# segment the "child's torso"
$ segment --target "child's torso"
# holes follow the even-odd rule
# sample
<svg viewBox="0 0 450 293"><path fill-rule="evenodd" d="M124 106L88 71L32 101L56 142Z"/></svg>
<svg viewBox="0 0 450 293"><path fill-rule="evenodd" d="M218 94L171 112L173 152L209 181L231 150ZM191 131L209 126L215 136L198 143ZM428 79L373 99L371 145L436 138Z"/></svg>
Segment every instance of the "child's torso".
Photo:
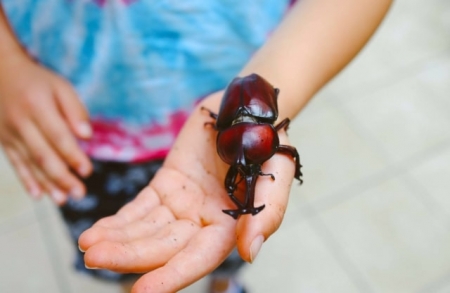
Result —
<svg viewBox="0 0 450 293"><path fill-rule="evenodd" d="M180 128L199 99L226 86L280 21L289 5L289 1L277 0L193 0L187 1L157 0L1 0L8 18L19 39L33 57L44 65L70 80L89 111L94 130L94 139L83 144L89 155L101 159L128 161L145 160L164 157L172 144Z"/></svg>

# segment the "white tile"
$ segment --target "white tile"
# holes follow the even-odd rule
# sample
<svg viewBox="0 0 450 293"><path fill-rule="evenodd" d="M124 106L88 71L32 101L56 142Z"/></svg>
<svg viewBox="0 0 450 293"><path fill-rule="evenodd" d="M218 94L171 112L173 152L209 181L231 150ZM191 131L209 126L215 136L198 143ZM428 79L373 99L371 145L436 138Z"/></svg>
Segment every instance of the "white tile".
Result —
<svg viewBox="0 0 450 293"><path fill-rule="evenodd" d="M290 139L297 148L300 154L303 166L304 182L303 186L293 185L290 204L296 205L306 201L313 202L323 200L345 187L382 169L386 165L382 157L374 151L370 145L361 137L351 129L349 122L341 112L324 103L317 112L295 120L290 130Z"/></svg>
<svg viewBox="0 0 450 293"><path fill-rule="evenodd" d="M450 89L450 48L446 53L429 60L422 65L418 74L418 79L434 93L436 97L440 102L447 114L450 110L450 101L449 97ZM450 13L449 18L450 20Z"/></svg>
<svg viewBox="0 0 450 293"><path fill-rule="evenodd" d="M447 139L450 135L450 121L445 112L440 109L434 98L427 88L415 76L404 80L390 87L384 88L372 94L368 94L343 105L343 109L355 120L353 127L361 134L374 139L380 150L392 161L398 161L409 157Z"/></svg>
<svg viewBox="0 0 450 293"><path fill-rule="evenodd" d="M11 221L14 221L17 217L21 218L25 217L32 212L32 202L24 190L4 155L0 150L0 232L3 228L7 229L11 224Z"/></svg>
<svg viewBox="0 0 450 293"><path fill-rule="evenodd" d="M447 30L445 16L448 11L448 4L441 0L421 1L414 1L404 0L402 1L394 1L392 8L385 22L380 40L384 45L384 52L392 69L423 60L449 47L450 43L450 31Z"/></svg>
<svg viewBox="0 0 450 293"><path fill-rule="evenodd" d="M442 223L411 194L408 188L395 178L367 191L322 213L320 217L352 261L370 283L375 292L415 292L431 282L441 277L444 272L450 271L450 236L449 229Z"/></svg>
<svg viewBox="0 0 450 293"><path fill-rule="evenodd" d="M324 89L332 95L327 95L327 99L335 99L333 94L337 94L337 101L343 101L358 99L360 95L375 91L380 88L394 83L414 73L421 64L442 53L450 48L450 13L449 2L445 0L422 1L418 0L398 0L393 2L392 8L383 22L369 42L350 64L333 80Z"/></svg>
<svg viewBox="0 0 450 293"><path fill-rule="evenodd" d="M15 174L11 164L9 162L2 150L1 148L0 151L0 175L1 173L0 179L2 183L0 186L0 192L5 193L24 193L25 191L21 185L18 179Z"/></svg>
<svg viewBox="0 0 450 293"><path fill-rule="evenodd" d="M12 232L0 235L0 257L2 264L0 271L1 280L0 285L0 292L13 292L30 293L41 292L56 293L60 292L54 274L54 270L48 257L45 245L42 237L40 233L38 224L34 223L20 228Z"/></svg>
<svg viewBox="0 0 450 293"><path fill-rule="evenodd" d="M359 292L347 274L337 262L335 258L315 232L307 221L290 226L286 229L281 229L264 244L254 263L243 268L242 280L248 288L250 292L266 293L279 292L291 292L302 293L319 292L323 293L330 292Z"/></svg>
<svg viewBox="0 0 450 293"><path fill-rule="evenodd" d="M416 293L446 293L450 292L450 272L443 272L442 276L438 279L426 285L422 288L421 289L416 291Z"/></svg>
<svg viewBox="0 0 450 293"><path fill-rule="evenodd" d="M427 196L432 197L445 212L448 218L447 219L450 223L450 198L449 194L450 186L450 144L446 151L438 154L422 164L409 171L410 176L412 176L413 180L423 188L427 192Z"/></svg>

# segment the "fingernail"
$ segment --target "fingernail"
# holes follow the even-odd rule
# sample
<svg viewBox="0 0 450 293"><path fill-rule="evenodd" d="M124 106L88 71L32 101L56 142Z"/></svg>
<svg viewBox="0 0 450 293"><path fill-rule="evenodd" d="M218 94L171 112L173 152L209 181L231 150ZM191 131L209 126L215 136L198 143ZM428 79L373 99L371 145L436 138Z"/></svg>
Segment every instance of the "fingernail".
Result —
<svg viewBox="0 0 450 293"><path fill-rule="evenodd" d="M75 187L71 189L70 193L74 198L78 199L82 199L84 196L84 194L83 189L82 189L79 187Z"/></svg>
<svg viewBox="0 0 450 293"><path fill-rule="evenodd" d="M89 267L89 266L85 264L85 266L87 269L94 270L101 269L98 267Z"/></svg>
<svg viewBox="0 0 450 293"><path fill-rule="evenodd" d="M77 170L80 176L85 177L89 175L90 169L88 165L81 165Z"/></svg>
<svg viewBox="0 0 450 293"><path fill-rule="evenodd" d="M62 192L58 190L54 190L51 192L51 196L54 201L59 204L65 201L66 195Z"/></svg>
<svg viewBox="0 0 450 293"><path fill-rule="evenodd" d="M40 198L41 193L40 189L36 186L31 186L28 191L32 198L36 199Z"/></svg>
<svg viewBox="0 0 450 293"><path fill-rule="evenodd" d="M83 138L87 138L91 137L93 131L91 125L87 122L81 122L78 124L78 128L79 136L80 134Z"/></svg>
<svg viewBox="0 0 450 293"><path fill-rule="evenodd" d="M264 237L262 235L258 235L252 242L250 248L250 263L254 263L253 262L257 256L261 248L264 241Z"/></svg>
<svg viewBox="0 0 450 293"><path fill-rule="evenodd" d="M85 251L86 250L83 250L79 245L78 248L83 254Z"/></svg>

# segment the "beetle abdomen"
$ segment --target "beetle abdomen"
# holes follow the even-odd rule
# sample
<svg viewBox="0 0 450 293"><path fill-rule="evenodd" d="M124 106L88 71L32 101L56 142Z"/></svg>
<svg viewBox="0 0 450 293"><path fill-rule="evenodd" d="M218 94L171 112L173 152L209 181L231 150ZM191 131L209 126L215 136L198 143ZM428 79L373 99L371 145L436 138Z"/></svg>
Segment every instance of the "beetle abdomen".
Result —
<svg viewBox="0 0 450 293"><path fill-rule="evenodd" d="M260 164L272 157L276 151L279 144L278 136L273 126L269 124L260 124L247 122L243 122L234 125L220 132L217 138L217 145L221 146L218 150L219 155L223 161L230 165L239 164L245 165Z"/></svg>

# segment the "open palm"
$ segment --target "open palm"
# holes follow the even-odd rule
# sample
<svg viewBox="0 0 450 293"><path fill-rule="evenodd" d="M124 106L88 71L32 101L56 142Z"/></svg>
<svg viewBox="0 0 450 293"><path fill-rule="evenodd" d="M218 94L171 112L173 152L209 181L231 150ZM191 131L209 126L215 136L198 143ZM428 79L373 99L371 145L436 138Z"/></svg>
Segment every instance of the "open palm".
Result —
<svg viewBox="0 0 450 293"><path fill-rule="evenodd" d="M255 206L265 204L266 208L256 216L244 215L235 220L221 210L236 208L224 190L224 180L228 167L217 155L215 140L217 132L203 124L211 119L197 108L184 126L164 164L147 187L131 202L125 206L115 215L101 220L81 235L79 242L80 248L85 251L85 262L88 267L109 269L117 272L132 273L145 273L133 287L133 292L174 292L185 287L206 275L218 267L236 246L242 258L249 262L253 261L263 242L278 229L284 215L294 172L293 158L278 153L263 165L263 172L274 174L276 179L272 180L268 177L261 177L257 180ZM218 95L214 95L204 101L202 105L212 109L218 109ZM288 144L286 135L283 131L280 135L280 141L284 144Z"/></svg>

